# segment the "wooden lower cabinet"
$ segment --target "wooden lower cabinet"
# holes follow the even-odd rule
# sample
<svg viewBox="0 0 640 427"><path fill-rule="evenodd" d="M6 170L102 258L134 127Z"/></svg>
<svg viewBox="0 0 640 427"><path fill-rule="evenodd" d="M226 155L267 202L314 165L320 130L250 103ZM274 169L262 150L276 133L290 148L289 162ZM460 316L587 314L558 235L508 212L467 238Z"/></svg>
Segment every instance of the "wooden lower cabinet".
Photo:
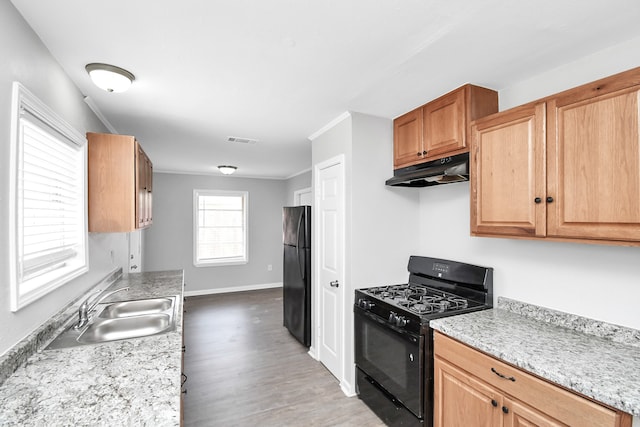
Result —
<svg viewBox="0 0 640 427"><path fill-rule="evenodd" d="M435 413L434 426L476 426L480 427L499 426L501 421L501 413L490 403L495 401L498 406L500 397L497 391L472 377L468 374L443 360L436 359L434 367L435 377Z"/></svg>
<svg viewBox="0 0 640 427"><path fill-rule="evenodd" d="M487 427L577 426L582 427L631 427L632 419L630 415L610 408L578 395L471 348L437 332L435 336L434 391L434 427L466 427L470 426Z"/></svg>
<svg viewBox="0 0 640 427"><path fill-rule="evenodd" d="M565 426L570 425L550 417L543 413L517 400L506 398L503 401L503 408L506 408L507 413L504 413L504 426L509 427L556 426Z"/></svg>

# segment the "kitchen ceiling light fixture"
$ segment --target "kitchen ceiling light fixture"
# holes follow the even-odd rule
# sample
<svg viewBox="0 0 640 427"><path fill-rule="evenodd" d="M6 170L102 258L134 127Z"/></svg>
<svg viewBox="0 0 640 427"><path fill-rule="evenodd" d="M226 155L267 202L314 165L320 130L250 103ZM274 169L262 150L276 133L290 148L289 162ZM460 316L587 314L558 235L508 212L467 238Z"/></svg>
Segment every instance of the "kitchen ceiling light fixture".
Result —
<svg viewBox="0 0 640 427"><path fill-rule="evenodd" d="M218 168L223 174L228 175L233 174L237 169L237 167L236 166L224 165L219 165Z"/></svg>
<svg viewBox="0 0 640 427"><path fill-rule="evenodd" d="M85 68L95 85L108 92L123 92L128 89L131 84L135 80L135 76L130 72L122 68L107 64L99 63L90 63L85 66Z"/></svg>

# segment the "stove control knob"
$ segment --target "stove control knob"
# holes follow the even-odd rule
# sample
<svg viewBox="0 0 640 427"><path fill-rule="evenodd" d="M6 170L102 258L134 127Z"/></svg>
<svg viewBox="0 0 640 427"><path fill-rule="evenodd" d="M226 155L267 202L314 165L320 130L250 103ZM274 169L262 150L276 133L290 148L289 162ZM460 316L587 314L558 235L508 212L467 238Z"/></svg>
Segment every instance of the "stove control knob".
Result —
<svg viewBox="0 0 640 427"><path fill-rule="evenodd" d="M370 310L376 305L370 301L363 299L359 299L358 304L359 307L366 310Z"/></svg>
<svg viewBox="0 0 640 427"><path fill-rule="evenodd" d="M403 316L397 316L395 320L395 322L396 326L400 327L404 327L410 322Z"/></svg>
<svg viewBox="0 0 640 427"><path fill-rule="evenodd" d="M395 312L390 312L388 319L388 322L394 324L396 322L397 316Z"/></svg>

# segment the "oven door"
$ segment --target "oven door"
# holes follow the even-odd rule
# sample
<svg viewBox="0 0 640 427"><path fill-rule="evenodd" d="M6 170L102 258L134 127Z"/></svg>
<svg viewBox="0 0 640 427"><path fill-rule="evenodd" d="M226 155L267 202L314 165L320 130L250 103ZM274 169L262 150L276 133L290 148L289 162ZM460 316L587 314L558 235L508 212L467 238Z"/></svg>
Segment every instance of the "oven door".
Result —
<svg viewBox="0 0 640 427"><path fill-rule="evenodd" d="M423 400L424 380L423 368L424 364L423 343L424 337L402 330L391 325L384 320L356 306L354 310L355 334L355 362L357 367L399 401L416 416L420 418L424 416Z"/></svg>

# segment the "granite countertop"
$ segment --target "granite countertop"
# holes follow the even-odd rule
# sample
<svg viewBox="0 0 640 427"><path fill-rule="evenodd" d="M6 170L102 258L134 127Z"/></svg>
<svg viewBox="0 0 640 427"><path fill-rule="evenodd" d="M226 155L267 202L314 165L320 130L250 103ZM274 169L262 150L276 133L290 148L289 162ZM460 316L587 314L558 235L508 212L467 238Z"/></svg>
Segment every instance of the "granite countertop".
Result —
<svg viewBox="0 0 640 427"><path fill-rule="evenodd" d="M499 297L498 308L461 315L431 320L430 327L473 347L543 378L635 416L640 416L640 331L596 321Z"/></svg>
<svg viewBox="0 0 640 427"><path fill-rule="evenodd" d="M180 426L181 373L182 365L182 312L183 272L180 270L130 274L119 279L107 289L111 290L126 286L130 286L130 291L117 293L105 301L129 300L162 296L178 295L176 311L176 330L160 335L52 350L41 350L30 356L0 387L0 425L5 426L143 426Z"/></svg>

